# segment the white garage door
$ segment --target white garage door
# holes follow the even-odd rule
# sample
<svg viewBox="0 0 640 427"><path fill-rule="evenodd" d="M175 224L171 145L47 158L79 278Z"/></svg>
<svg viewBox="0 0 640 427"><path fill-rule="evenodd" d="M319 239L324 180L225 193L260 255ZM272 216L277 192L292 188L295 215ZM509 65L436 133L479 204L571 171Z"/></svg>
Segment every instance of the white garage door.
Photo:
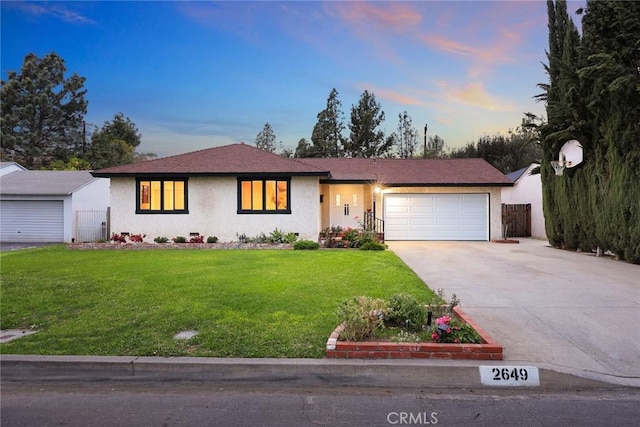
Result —
<svg viewBox="0 0 640 427"><path fill-rule="evenodd" d="M0 204L0 241L7 242L62 242L64 238L63 201L2 201Z"/></svg>
<svg viewBox="0 0 640 427"><path fill-rule="evenodd" d="M488 194L386 194L384 200L385 240L470 240L485 241L489 240L489 199Z"/></svg>

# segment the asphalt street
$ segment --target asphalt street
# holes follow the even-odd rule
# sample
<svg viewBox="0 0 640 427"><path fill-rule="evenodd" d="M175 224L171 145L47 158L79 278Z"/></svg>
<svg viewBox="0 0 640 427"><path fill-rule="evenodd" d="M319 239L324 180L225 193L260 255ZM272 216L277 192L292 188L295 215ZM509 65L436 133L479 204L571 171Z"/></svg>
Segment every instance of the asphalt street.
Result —
<svg viewBox="0 0 640 427"><path fill-rule="evenodd" d="M383 426L406 425L479 426L635 426L640 418L640 391L632 389L575 391L559 393L536 390L414 389L348 387L331 388L317 387L212 387L208 384L174 383L56 383L2 384L1 426L230 426Z"/></svg>

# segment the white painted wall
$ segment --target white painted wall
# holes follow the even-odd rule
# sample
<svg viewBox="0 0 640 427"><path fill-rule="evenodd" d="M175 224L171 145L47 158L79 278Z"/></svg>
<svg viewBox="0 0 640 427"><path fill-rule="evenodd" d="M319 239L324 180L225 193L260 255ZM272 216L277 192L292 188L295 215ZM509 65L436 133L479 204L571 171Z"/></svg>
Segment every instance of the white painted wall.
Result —
<svg viewBox="0 0 640 427"><path fill-rule="evenodd" d="M453 193L457 194L464 193L471 194L478 193L489 194L489 224L490 240L501 238L501 203L501 187L403 187L401 188L388 188L382 190L381 199L387 194L394 193L433 193L431 194ZM377 204L379 206L378 210L382 210L384 203L379 198ZM382 217L382 212L377 216Z"/></svg>
<svg viewBox="0 0 640 427"><path fill-rule="evenodd" d="M128 232L132 234L146 234L145 240L150 241L159 236L171 238L178 236L188 237L190 233L199 233L206 237L217 236L221 242L237 241L237 234L245 234L250 237L263 233L268 234L277 228L284 232L298 232L300 239L317 240L320 225L319 190L319 179L315 177L291 177L291 214L237 214L237 179L233 177L190 177L188 183L188 204L189 214L136 214L136 178L111 178L111 229L113 233Z"/></svg>
<svg viewBox="0 0 640 427"><path fill-rule="evenodd" d="M74 192L69 202L65 201L65 241L70 242L72 237L76 238L75 234L76 230L76 211L107 211L110 205L110 178L95 178L94 180Z"/></svg>
<svg viewBox="0 0 640 427"><path fill-rule="evenodd" d="M541 174L529 175L529 173L537 164L532 164L515 183L514 187L506 187L502 188L502 203L509 204L531 204L531 217L532 237L542 239L546 239L545 223L543 211L542 193Z"/></svg>

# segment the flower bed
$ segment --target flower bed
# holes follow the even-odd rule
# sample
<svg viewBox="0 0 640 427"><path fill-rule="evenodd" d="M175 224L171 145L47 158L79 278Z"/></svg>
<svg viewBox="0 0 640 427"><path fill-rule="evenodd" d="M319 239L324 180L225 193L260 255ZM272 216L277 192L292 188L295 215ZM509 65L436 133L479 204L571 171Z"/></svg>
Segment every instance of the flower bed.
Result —
<svg viewBox="0 0 640 427"><path fill-rule="evenodd" d="M326 345L326 358L335 358L376 359L411 359L415 358L432 359L503 360L503 348L459 308L454 306L453 312L456 317L473 327L482 339L482 344L428 343L364 342L342 341L338 340L344 326L340 324L330 336Z"/></svg>
<svg viewBox="0 0 640 427"><path fill-rule="evenodd" d="M139 250L162 249L292 249L294 245L288 244L247 243L232 242L214 243L177 243L170 242L166 243L77 243L67 244L67 249L84 250Z"/></svg>

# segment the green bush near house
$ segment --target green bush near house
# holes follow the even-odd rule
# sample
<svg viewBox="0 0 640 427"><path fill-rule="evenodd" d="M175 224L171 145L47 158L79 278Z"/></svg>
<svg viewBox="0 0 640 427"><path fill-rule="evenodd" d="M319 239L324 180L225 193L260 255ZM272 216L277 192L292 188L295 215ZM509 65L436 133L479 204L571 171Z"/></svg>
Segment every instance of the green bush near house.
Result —
<svg viewBox="0 0 640 427"><path fill-rule="evenodd" d="M424 304L419 303L416 298L408 294L400 293L390 297L388 302L389 312L387 316L386 322L391 326L403 327L410 331L420 331L425 324L427 319L427 309Z"/></svg>
<svg viewBox="0 0 640 427"><path fill-rule="evenodd" d="M386 245L375 241L368 241L361 245L359 249L363 251L383 251L387 249Z"/></svg>
<svg viewBox="0 0 640 427"><path fill-rule="evenodd" d="M197 250L182 251L169 249L141 250L70 250L61 244L42 248L0 253L0 327L4 329L33 327L38 333L0 345L1 354L184 356L237 357L287 357L324 358L326 340L337 325L335 313L340 303L357 295L386 299L395 294L406 293L420 300L429 300L435 296L416 275L392 252L261 250ZM173 335L185 330L197 330L200 334L187 341L173 339Z"/></svg>
<svg viewBox="0 0 640 427"><path fill-rule="evenodd" d="M319 243L309 240L299 240L301 241L296 241L293 246L294 250L315 250L319 249Z"/></svg>

